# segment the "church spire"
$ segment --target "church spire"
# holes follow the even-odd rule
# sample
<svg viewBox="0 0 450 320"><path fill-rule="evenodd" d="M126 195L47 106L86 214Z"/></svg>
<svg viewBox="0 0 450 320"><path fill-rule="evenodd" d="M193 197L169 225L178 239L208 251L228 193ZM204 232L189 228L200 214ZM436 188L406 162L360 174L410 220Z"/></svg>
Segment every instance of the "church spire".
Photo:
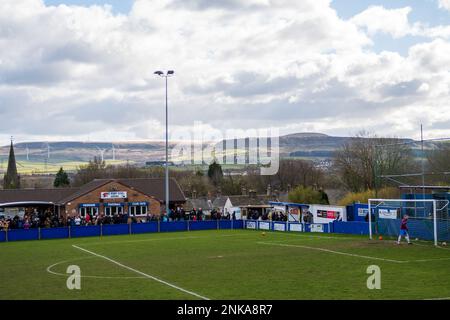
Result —
<svg viewBox="0 0 450 320"><path fill-rule="evenodd" d="M4 189L16 189L20 188L20 178L17 172L16 160L15 157L13 143L13 139L11 136L11 142L9 155L8 166L7 171L4 177L3 186L4 184Z"/></svg>

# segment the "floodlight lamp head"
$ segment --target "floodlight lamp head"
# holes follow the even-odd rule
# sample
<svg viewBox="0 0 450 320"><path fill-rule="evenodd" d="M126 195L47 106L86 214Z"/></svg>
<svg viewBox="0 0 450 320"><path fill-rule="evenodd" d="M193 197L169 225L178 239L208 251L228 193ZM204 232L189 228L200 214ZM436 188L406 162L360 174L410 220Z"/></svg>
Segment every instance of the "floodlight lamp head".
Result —
<svg viewBox="0 0 450 320"><path fill-rule="evenodd" d="M167 75L174 75L174 71L173 70L169 70L167 73Z"/></svg>
<svg viewBox="0 0 450 320"><path fill-rule="evenodd" d="M161 71L155 71L154 74L161 76L162 76L165 74Z"/></svg>

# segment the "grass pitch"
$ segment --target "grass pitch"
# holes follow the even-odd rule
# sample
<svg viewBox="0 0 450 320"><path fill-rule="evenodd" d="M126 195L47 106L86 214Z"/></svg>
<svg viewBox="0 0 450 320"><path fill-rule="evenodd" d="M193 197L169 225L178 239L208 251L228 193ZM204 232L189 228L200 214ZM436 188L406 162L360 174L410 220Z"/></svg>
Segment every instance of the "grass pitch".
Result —
<svg viewBox="0 0 450 320"><path fill-rule="evenodd" d="M147 234L139 235L22 242L0 243L0 299L218 299L441 299L450 297L450 250L422 242L409 246L405 244L398 246L391 240L372 241L356 236L326 234L265 232L242 230L188 232ZM66 271L69 265L78 265L81 270L81 290L67 290L66 282L69 275ZM366 285L369 275L366 271L371 264L381 267L381 290L369 290Z"/></svg>

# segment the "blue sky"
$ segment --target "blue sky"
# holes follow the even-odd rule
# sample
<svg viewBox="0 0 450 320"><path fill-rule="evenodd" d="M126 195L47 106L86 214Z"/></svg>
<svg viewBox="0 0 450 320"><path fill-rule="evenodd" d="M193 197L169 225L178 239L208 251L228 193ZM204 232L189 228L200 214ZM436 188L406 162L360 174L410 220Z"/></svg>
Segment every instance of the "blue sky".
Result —
<svg viewBox="0 0 450 320"><path fill-rule="evenodd" d="M425 23L431 27L441 25L448 25L450 22L450 12L439 8L438 4L438 0L333 0L331 5L337 12L339 16L344 19L348 19L365 10L371 6L382 6L387 9L396 9L406 7L411 7L412 11L409 15L409 19L411 23L421 22ZM421 37L406 36L401 38L395 39L386 34L377 34L372 39L374 43L373 51L380 52L384 50L397 52L403 55L407 54L409 48L413 45L421 42L425 39Z"/></svg>
<svg viewBox="0 0 450 320"><path fill-rule="evenodd" d="M450 20L450 12L438 8L438 0L333 0L332 7L337 10L339 16L346 19L351 17L371 6L379 5L389 9L400 8L409 6L413 9L410 15L410 19L412 22L416 22L420 21L425 22L432 26L443 24L448 24Z"/></svg>
<svg viewBox="0 0 450 320"><path fill-rule="evenodd" d="M425 21L430 24L430 26L443 24L447 24L450 20L450 12L438 9L437 0L332 0L332 7L337 10L339 16L343 18L347 19L366 9L367 7L375 5L380 5L388 9L405 7L409 6L413 8L410 17L412 22L421 21ZM133 0L43 0L48 5L56 5L60 4L75 5L80 5L87 6L97 4L110 4L115 12L128 13L133 4Z"/></svg>
<svg viewBox="0 0 450 320"><path fill-rule="evenodd" d="M437 4L438 0L333 0L331 5L337 12L339 16L344 19L348 19L361 12L371 6L382 6L387 9L392 9L406 7L408 6L412 8L409 18L412 23L419 22L425 23L430 26L447 25L450 21L450 12L439 8ZM384 34L378 34L373 37L374 45L372 49L376 52L380 52L385 50L398 52L403 55L407 54L409 47L424 40L422 37L416 37L408 36L397 39L393 39L390 35ZM112 6L113 12L118 13L127 14L130 10L133 4L134 0L44 0L47 5L57 5L61 4L86 6L107 4Z"/></svg>
<svg viewBox="0 0 450 320"><path fill-rule="evenodd" d="M129 12L133 4L133 0L109 0L105 1L97 0L43 0L48 5L57 5L61 4L74 5L79 5L84 6L110 4L113 8L113 12L120 13L125 13L125 14Z"/></svg>

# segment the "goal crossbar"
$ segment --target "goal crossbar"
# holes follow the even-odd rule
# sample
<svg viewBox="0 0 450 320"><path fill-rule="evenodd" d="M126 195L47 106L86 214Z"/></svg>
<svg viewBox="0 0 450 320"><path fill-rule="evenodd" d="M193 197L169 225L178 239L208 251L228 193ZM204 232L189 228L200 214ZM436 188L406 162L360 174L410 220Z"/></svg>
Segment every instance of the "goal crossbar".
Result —
<svg viewBox="0 0 450 320"><path fill-rule="evenodd" d="M385 202L398 202L403 203L407 202L412 203L410 202L417 203L433 203L433 223L434 243L437 247L438 243L437 220L437 209L438 211L437 204L439 202L443 202L444 204L439 210L444 209L450 205L448 200L424 199L368 199L368 209L369 231L369 235L371 240L373 239L372 226L372 209L375 209L383 205L390 205ZM374 206L371 204L375 202L379 203Z"/></svg>

